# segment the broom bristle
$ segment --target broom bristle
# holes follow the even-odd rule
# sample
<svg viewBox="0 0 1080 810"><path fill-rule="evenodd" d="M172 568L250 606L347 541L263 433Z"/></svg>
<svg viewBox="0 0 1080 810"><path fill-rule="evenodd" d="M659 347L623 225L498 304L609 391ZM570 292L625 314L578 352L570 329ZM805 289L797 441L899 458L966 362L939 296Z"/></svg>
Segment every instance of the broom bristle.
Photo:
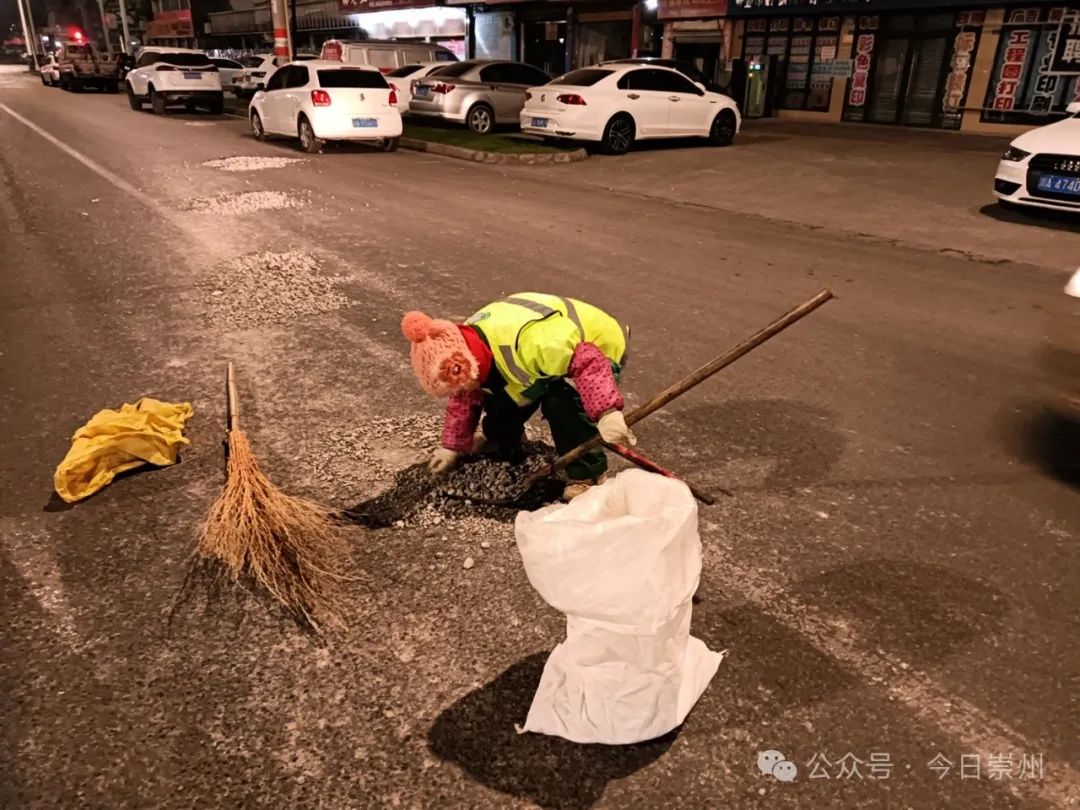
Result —
<svg viewBox="0 0 1080 810"><path fill-rule="evenodd" d="M248 574L292 613L318 630L321 622L341 626L338 598L347 556L347 545L334 512L309 500L289 496L277 488L261 471L248 439L242 430L231 430L228 436L229 451L226 486L211 508L199 534L196 550L196 556L219 559L234 580Z"/></svg>

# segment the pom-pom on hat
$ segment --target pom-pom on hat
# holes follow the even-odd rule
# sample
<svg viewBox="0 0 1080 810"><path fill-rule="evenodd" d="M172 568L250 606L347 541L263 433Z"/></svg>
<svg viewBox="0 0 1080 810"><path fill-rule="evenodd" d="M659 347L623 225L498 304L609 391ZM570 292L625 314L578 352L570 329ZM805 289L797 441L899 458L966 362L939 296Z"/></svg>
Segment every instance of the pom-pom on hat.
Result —
<svg viewBox="0 0 1080 810"><path fill-rule="evenodd" d="M450 321L433 319L421 312L411 311L404 315L401 325L402 333L411 343L410 355L414 372L424 390L437 397L447 397L456 393L473 390L481 384L478 360L472 353L459 327Z"/></svg>

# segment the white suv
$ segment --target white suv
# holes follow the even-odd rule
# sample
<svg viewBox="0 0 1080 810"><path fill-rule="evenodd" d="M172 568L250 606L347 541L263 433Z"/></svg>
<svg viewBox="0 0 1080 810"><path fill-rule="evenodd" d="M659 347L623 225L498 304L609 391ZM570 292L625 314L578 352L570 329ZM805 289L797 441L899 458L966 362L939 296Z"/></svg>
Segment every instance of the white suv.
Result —
<svg viewBox="0 0 1080 810"><path fill-rule="evenodd" d="M169 103L184 102L189 111L201 106L216 114L223 114L224 98L218 69L204 52L195 50L151 47L143 49L138 55L135 67L127 74L126 84L130 107L139 111L144 103L149 102L155 114L164 115Z"/></svg>

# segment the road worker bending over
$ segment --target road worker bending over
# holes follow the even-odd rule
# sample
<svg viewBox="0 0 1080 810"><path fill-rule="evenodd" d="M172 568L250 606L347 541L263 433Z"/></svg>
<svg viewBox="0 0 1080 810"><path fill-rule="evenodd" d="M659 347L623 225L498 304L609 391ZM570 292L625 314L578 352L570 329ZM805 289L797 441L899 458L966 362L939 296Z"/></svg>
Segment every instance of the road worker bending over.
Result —
<svg viewBox="0 0 1080 810"><path fill-rule="evenodd" d="M419 311L405 314L401 330L411 344L411 363L421 386L430 394L448 399L441 444L428 465L436 476L450 470L462 454L496 452L502 459L519 464L524 458L524 425L538 408L549 424L557 453L564 454L599 433L606 442L627 445L637 444L621 412L624 404L616 382L625 361L628 331L603 310L578 300L540 293L518 293L486 306L461 325L444 320L434 320ZM564 498L572 499L603 479L607 466L605 451L596 448L568 467ZM475 437L477 426L482 424L483 439Z"/></svg>

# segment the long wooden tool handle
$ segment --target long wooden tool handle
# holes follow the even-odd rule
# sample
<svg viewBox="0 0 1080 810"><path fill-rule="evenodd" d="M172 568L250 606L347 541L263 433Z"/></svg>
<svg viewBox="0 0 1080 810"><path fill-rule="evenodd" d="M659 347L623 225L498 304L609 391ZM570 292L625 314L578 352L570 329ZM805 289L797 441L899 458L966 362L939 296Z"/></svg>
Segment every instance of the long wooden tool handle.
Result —
<svg viewBox="0 0 1080 810"><path fill-rule="evenodd" d="M786 313L769 325L672 385L625 417L627 424L632 425L650 415L777 334L815 310L833 297L831 290L823 289L817 295ZM597 435L557 459L534 478L540 478L551 475L577 460L602 443L602 438Z"/></svg>
<svg viewBox="0 0 1080 810"><path fill-rule="evenodd" d="M239 403L233 363L230 361L227 366L226 390L227 396L227 428L230 432L239 429Z"/></svg>
<svg viewBox="0 0 1080 810"><path fill-rule="evenodd" d="M603 446L644 470L662 475L685 484L695 499L707 505L715 504L715 499L695 487L671 471L661 466L637 451L624 446L605 442Z"/></svg>

